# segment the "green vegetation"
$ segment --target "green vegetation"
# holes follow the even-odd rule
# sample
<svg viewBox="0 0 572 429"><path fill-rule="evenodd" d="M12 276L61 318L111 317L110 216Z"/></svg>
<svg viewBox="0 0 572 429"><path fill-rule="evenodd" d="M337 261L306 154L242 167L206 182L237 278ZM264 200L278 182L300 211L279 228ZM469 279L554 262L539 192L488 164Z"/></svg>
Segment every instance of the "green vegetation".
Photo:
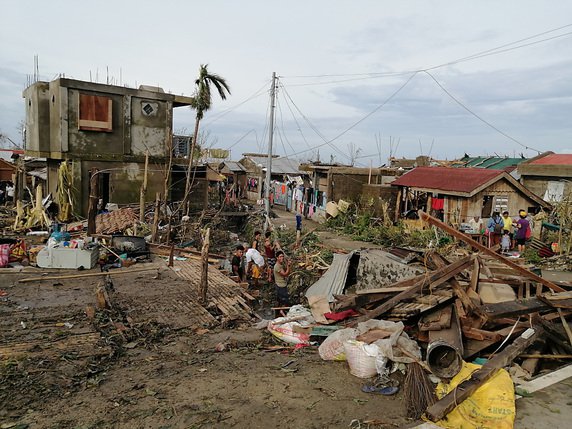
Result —
<svg viewBox="0 0 572 429"><path fill-rule="evenodd" d="M436 247L443 246L450 243L451 239L440 231L436 234L435 229L419 229L409 228L405 222L398 222L396 225L372 216L371 212L367 211L360 211L356 205L352 205L345 213L340 213L337 217L328 219L326 225L329 229L346 235L351 239L374 243L385 247L398 246L407 246L424 248L429 246Z"/></svg>

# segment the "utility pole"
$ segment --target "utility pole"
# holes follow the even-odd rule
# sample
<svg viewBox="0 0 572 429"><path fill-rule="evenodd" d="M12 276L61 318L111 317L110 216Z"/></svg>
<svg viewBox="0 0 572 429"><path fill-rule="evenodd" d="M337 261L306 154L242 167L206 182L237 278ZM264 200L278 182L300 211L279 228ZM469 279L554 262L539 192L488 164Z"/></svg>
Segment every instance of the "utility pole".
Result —
<svg viewBox="0 0 572 429"><path fill-rule="evenodd" d="M270 189L271 179L272 157L273 149L272 151L274 127L274 118L276 95L276 85L277 79L276 74L274 71L272 75L271 92L271 102L270 117L269 132L268 151L267 166L265 182L265 219L264 230L268 230L270 209Z"/></svg>

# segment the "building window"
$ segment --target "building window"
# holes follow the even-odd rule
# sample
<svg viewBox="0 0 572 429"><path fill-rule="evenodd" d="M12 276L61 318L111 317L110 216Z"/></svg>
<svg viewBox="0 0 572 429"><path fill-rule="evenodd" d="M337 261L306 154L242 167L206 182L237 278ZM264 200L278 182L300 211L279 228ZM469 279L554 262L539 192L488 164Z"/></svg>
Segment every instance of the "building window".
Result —
<svg viewBox="0 0 572 429"><path fill-rule="evenodd" d="M508 196L496 196L495 199L494 211L501 213L505 212L503 211L508 211Z"/></svg>
<svg viewBox="0 0 572 429"><path fill-rule="evenodd" d="M79 94L79 113L78 130L112 132L112 100L108 97L83 94Z"/></svg>

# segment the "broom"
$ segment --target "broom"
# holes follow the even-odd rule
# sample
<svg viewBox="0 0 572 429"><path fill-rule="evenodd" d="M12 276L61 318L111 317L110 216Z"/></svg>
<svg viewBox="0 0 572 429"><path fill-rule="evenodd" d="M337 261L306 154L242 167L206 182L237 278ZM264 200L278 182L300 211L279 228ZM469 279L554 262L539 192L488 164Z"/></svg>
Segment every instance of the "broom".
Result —
<svg viewBox="0 0 572 429"><path fill-rule="evenodd" d="M404 394L406 407L407 417L418 420L427 408L435 403L436 399L433 386L427 374L420 363L417 361L408 365L407 374L404 383Z"/></svg>

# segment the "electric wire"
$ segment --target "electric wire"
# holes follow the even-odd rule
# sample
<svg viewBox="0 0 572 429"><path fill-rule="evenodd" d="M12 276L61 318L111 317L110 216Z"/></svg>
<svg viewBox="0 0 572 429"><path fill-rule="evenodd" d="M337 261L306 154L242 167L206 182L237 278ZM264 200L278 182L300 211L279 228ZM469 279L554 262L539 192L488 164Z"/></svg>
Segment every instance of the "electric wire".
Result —
<svg viewBox="0 0 572 429"><path fill-rule="evenodd" d="M239 107L256 98L264 94L264 90L267 86L269 81L266 81L263 86L256 91L245 100L229 108L222 111L205 122L205 127L217 121Z"/></svg>
<svg viewBox="0 0 572 429"><path fill-rule="evenodd" d="M539 150L526 145L509 135L492 124L470 109L463 103L459 100L444 87L429 71L425 70L424 73L428 75L439 87L445 93L454 101L465 110L469 113L488 126L500 134L521 146L527 149L535 151L539 153L543 152Z"/></svg>
<svg viewBox="0 0 572 429"><path fill-rule="evenodd" d="M297 130L300 134L307 147L311 150L313 150L307 140L302 130L301 126L296 117L288 100L288 97L283 97L294 122L295 122L296 126L297 126Z"/></svg>
<svg viewBox="0 0 572 429"><path fill-rule="evenodd" d="M282 127L282 131L284 138L286 141L289 147L291 148L292 152L296 152L289 140L286 134L285 129L284 122L283 113L280 101L278 98L276 100L278 112L279 112L280 122ZM286 154L287 152L283 144L284 153Z"/></svg>
<svg viewBox="0 0 572 429"><path fill-rule="evenodd" d="M415 70L388 72L374 72L346 74L331 74L309 75L303 75L281 76L286 79L301 78L345 77L356 77L356 80L377 78L378 77L389 77L407 75L412 73L441 68L471 60L506 52L553 40L571 35L572 32L568 32L547 38L516 46L513 45L520 43L567 28L572 27L572 23L539 33L505 44L469 55L464 57L426 68L420 68ZM348 81L345 80L341 81L337 81L314 83L317 84L334 83ZM313 84L291 84L288 86L304 86ZM509 49L503 49L508 47L513 46Z"/></svg>

